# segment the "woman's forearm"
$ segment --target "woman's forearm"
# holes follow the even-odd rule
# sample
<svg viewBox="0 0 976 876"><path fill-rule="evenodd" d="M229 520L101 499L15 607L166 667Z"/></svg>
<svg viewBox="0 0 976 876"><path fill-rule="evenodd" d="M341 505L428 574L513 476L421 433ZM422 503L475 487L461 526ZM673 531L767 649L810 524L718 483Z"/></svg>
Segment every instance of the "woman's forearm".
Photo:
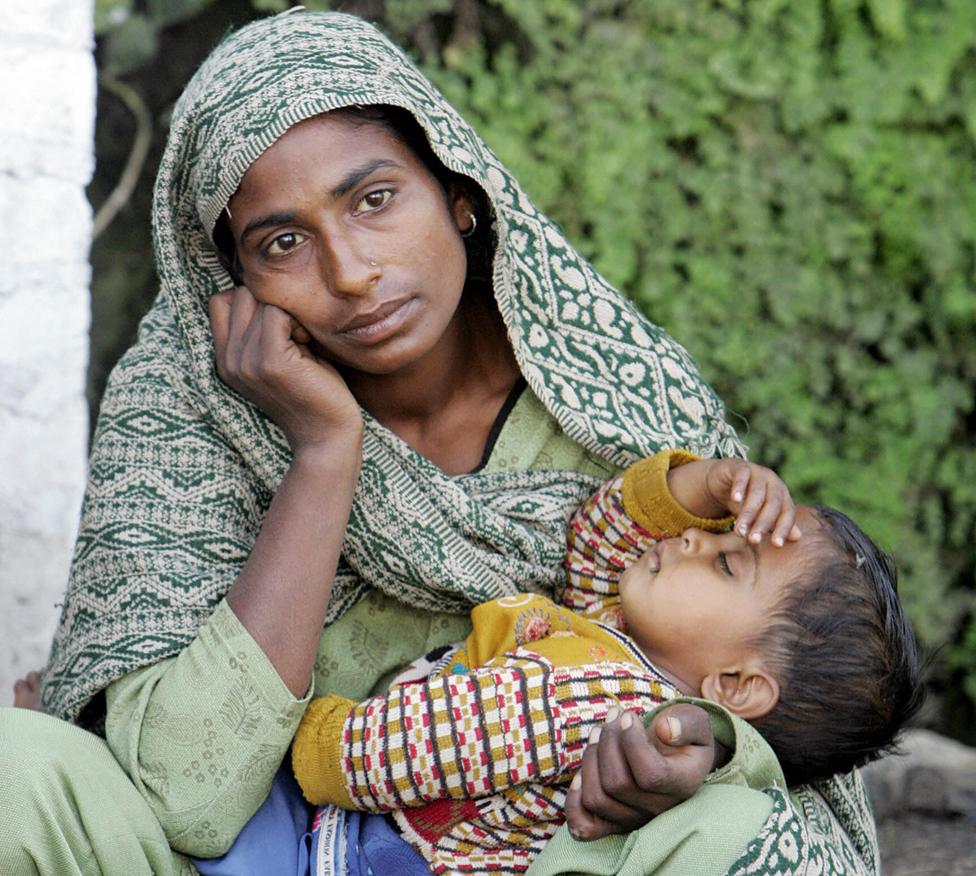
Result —
<svg viewBox="0 0 976 876"><path fill-rule="evenodd" d="M249 557L227 595L228 604L266 655L292 693L300 698L309 685L361 463L362 427L342 433L326 446L297 452L275 495Z"/></svg>

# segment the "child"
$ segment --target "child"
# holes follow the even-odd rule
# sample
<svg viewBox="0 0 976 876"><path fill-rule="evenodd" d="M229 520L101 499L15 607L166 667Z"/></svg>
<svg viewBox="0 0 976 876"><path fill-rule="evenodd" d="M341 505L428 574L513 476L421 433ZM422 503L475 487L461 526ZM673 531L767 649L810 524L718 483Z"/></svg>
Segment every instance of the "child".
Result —
<svg viewBox="0 0 976 876"><path fill-rule="evenodd" d="M392 811L400 830L437 872L524 871L561 823L566 784L573 778L590 734L614 707L642 712L681 693L705 697L754 723L773 747L791 785L849 770L890 748L900 727L921 705L915 641L897 600L893 565L847 517L828 508L795 508L783 483L768 469L737 460L702 460L674 450L644 460L603 486L574 516L569 532L564 606L530 593L482 604L472 611L473 631L466 641L439 660L421 681L398 681L388 693L359 704L332 695L312 702L296 737L292 760L296 775L308 800L368 811Z"/></svg>

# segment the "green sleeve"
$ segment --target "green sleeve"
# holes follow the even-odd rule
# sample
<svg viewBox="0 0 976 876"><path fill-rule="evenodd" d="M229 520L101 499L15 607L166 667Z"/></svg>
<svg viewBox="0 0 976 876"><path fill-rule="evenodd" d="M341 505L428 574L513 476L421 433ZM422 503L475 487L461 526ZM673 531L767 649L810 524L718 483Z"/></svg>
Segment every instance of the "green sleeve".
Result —
<svg viewBox="0 0 976 876"><path fill-rule="evenodd" d="M111 750L157 816L173 849L199 857L223 855L241 828L264 800L309 700L295 700L265 655L223 600L193 642L178 655L133 672L113 683L107 690L106 739Z"/></svg>
<svg viewBox="0 0 976 876"><path fill-rule="evenodd" d="M772 876L776 874L818 872L830 876L877 876L878 858L873 822L863 785L856 773L788 791L775 755L755 729L712 702L682 697L708 710L714 734L732 753L731 761L708 777L704 786L690 799L660 815L638 830L588 843L573 840L564 824L529 869L528 876L555 876L559 874L619 874L623 876ZM644 716L647 725L657 712L669 702Z"/></svg>

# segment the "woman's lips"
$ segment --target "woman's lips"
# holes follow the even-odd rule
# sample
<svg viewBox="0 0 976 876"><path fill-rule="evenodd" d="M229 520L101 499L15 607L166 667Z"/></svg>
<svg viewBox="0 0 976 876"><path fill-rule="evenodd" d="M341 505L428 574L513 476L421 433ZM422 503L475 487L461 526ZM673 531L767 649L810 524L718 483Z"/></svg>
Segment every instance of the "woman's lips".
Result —
<svg viewBox="0 0 976 876"><path fill-rule="evenodd" d="M383 340L400 328L413 308L414 297L405 297L382 303L369 312L361 314L355 317L339 330L340 334L353 337L360 340L375 341Z"/></svg>

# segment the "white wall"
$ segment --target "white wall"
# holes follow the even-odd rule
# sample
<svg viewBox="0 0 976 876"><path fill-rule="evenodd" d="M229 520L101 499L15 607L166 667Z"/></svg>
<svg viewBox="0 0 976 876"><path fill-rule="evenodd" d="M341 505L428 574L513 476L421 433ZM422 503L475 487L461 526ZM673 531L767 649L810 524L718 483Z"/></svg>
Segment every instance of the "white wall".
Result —
<svg viewBox="0 0 976 876"><path fill-rule="evenodd" d="M83 191L92 174L95 103L92 0L1 0L0 5L0 347L0 706L11 703L14 678L44 663L63 594L85 478L88 427L84 391L88 349L91 212Z"/></svg>

